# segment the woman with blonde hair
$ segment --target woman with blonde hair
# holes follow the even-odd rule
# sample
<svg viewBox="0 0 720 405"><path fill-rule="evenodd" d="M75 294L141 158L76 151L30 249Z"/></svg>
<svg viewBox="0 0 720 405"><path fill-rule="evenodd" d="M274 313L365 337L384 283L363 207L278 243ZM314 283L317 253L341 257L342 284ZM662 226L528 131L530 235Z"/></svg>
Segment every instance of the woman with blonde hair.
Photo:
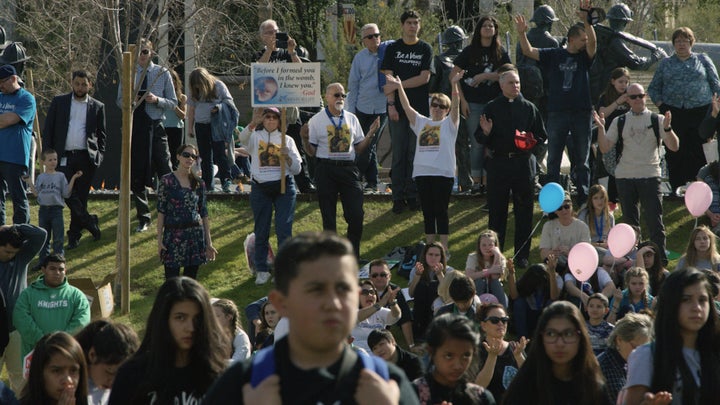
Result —
<svg viewBox="0 0 720 405"><path fill-rule="evenodd" d="M210 73L203 67L192 70L189 77L190 95L187 101L187 115L188 137L196 137L201 159L202 177L209 191L213 191L213 163L218 165L218 176L221 180L223 191L230 192L230 163L227 157L226 148L226 143L224 139L217 139L212 127L212 122L215 114L220 114L222 108L234 108L233 99L226 85Z"/></svg>
<svg viewBox="0 0 720 405"><path fill-rule="evenodd" d="M508 304L508 300L503 289L502 281L506 278L506 259L499 248L498 236L496 232L492 230L485 230L478 237L476 245L476 251L469 254L467 258L465 274L475 282L477 294L480 295L488 293L494 295L501 304L507 308Z"/></svg>
<svg viewBox="0 0 720 405"><path fill-rule="evenodd" d="M588 197L588 204L579 211L577 217L587 225L590 231L591 243L596 249L600 257L604 257L607 252L608 246L607 240L610 229L615 225L615 219L609 210L609 200L608 193L604 186L597 184L589 188Z"/></svg>
<svg viewBox="0 0 720 405"><path fill-rule="evenodd" d="M235 303L228 299L212 299L212 308L219 325L226 333L228 337L228 341L232 342L232 352L230 356L230 362L243 361L250 357L252 349L248 334L241 328L240 315L238 309Z"/></svg>

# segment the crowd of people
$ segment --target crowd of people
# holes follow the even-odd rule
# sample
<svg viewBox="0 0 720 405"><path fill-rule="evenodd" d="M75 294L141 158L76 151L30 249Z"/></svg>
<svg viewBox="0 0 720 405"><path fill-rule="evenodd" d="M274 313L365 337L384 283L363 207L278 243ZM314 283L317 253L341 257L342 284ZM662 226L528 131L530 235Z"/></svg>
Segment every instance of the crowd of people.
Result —
<svg viewBox="0 0 720 405"><path fill-rule="evenodd" d="M42 159L45 171L32 182L30 148L35 105L12 65L0 66L0 133L8 139L0 154L3 223L5 188L14 199L14 225L0 227L0 342L10 387L0 386L1 404L283 403L624 404L634 405L705 404L720 396L720 261L716 234L720 232L720 183L716 161L703 168L702 142L720 129L720 79L711 59L692 51L693 30L682 26L672 34L673 56L609 67L605 59L606 88L594 101L590 78L594 60L608 53L596 34L589 0L580 0L577 24L570 26L565 47L548 40L549 26L558 19L547 5L537 9L531 20L515 16L519 54L514 66L499 39L499 21L490 15L479 19L469 46L459 46L467 37L461 27L451 26L442 38L452 47L443 58L434 58L431 46L420 39L421 17L417 11L405 10L400 19L402 37L383 42L378 24L366 24L360 30L364 47L353 60L348 86L334 82L325 87L324 107L303 124L299 114L292 114L287 128L281 128L281 112L264 93L270 84L257 89L264 104L238 136L242 147L235 150L233 134L239 115L226 84L201 67L190 72L187 97L177 73L154 63L152 41L139 40L134 89L132 188L140 233L153 224L146 188L157 187L157 244L166 279L158 292L141 341L130 327L104 319L91 322L89 300L67 281L64 250L77 248L84 229L96 240L102 238L97 216L88 212L87 199L95 170L102 163L106 136L104 105L89 95L93 79L84 69L72 72L72 92L54 98L46 117ZM231 189L235 154L250 158L256 284L275 283L267 296L245 307L246 325L234 301L213 298L196 279L200 265L215 259L206 200L217 176L224 193ZM392 212L422 210L425 245L410 271L407 296L392 281L391 267L383 258L368 262L368 280L357 280L363 233L363 189L377 187L377 137L388 124L392 147ZM675 269L669 272L661 193L662 163L667 162L672 189L695 179L709 183L715 199L706 213L711 226L696 226ZM456 177L462 192L487 193L488 229L481 232L463 270L449 267L449 203ZM567 146L574 194L568 189L542 229L539 246L540 263L529 264L538 161L547 146L547 181L560 182L560 159ZM267 19L258 32L264 46L255 59L263 63L302 63L307 55L292 37L279 44L277 22ZM293 234L296 193L316 192L324 232ZM608 242L617 206L635 233L634 247L618 258ZM570 265L571 249L585 242L599 253L595 271L585 280ZM660 60L648 90L631 80L630 69L643 69ZM510 198L515 216L514 256L503 255ZM630 9L614 6L608 14L612 30L620 31L631 18ZM40 226L29 225L28 185L38 197ZM267 262L273 208L279 249L273 264ZM346 238L335 235L338 196L348 225ZM28 266L38 253L41 276L28 286ZM64 243L63 205L69 205L71 221ZM647 109L647 95L661 111L659 115ZM642 239L641 214L650 240Z"/></svg>

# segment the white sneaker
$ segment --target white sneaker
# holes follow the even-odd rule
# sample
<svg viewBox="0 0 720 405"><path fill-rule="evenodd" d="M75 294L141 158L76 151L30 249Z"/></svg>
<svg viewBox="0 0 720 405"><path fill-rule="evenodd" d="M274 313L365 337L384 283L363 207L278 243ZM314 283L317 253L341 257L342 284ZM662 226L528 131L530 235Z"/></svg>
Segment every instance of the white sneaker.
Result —
<svg viewBox="0 0 720 405"><path fill-rule="evenodd" d="M262 285L267 283L271 278L271 274L268 272L258 272L256 276L255 284L258 285Z"/></svg>

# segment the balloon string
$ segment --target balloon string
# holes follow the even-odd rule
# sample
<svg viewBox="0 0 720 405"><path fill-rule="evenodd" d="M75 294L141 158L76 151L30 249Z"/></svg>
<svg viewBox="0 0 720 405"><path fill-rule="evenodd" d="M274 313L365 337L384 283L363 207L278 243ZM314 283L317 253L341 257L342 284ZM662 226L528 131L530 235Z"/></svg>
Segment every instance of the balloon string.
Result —
<svg viewBox="0 0 720 405"><path fill-rule="evenodd" d="M528 238L527 238L521 246L515 253L512 257L512 260L514 260L524 247L532 238L535 232L542 221L547 215L547 213L543 213L542 217L539 219Z"/></svg>
<svg viewBox="0 0 720 405"><path fill-rule="evenodd" d="M582 297L583 291L583 282L578 280L577 281L579 284L580 295L580 299L579 308L581 313L582 313L583 307Z"/></svg>
<svg viewBox="0 0 720 405"><path fill-rule="evenodd" d="M695 228L697 228L698 224L698 217L695 217L694 229Z"/></svg>

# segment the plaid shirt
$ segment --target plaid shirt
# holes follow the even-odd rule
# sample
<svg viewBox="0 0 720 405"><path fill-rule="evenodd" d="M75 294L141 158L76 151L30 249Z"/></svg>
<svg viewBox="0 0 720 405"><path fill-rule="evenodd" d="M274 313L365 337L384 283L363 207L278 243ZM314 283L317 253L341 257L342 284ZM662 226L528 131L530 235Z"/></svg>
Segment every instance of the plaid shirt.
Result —
<svg viewBox="0 0 720 405"><path fill-rule="evenodd" d="M605 352L598 357L598 361L602 372L606 380L606 389L613 402L615 401L619 393L625 385L627 377L627 363L616 349L608 347Z"/></svg>

